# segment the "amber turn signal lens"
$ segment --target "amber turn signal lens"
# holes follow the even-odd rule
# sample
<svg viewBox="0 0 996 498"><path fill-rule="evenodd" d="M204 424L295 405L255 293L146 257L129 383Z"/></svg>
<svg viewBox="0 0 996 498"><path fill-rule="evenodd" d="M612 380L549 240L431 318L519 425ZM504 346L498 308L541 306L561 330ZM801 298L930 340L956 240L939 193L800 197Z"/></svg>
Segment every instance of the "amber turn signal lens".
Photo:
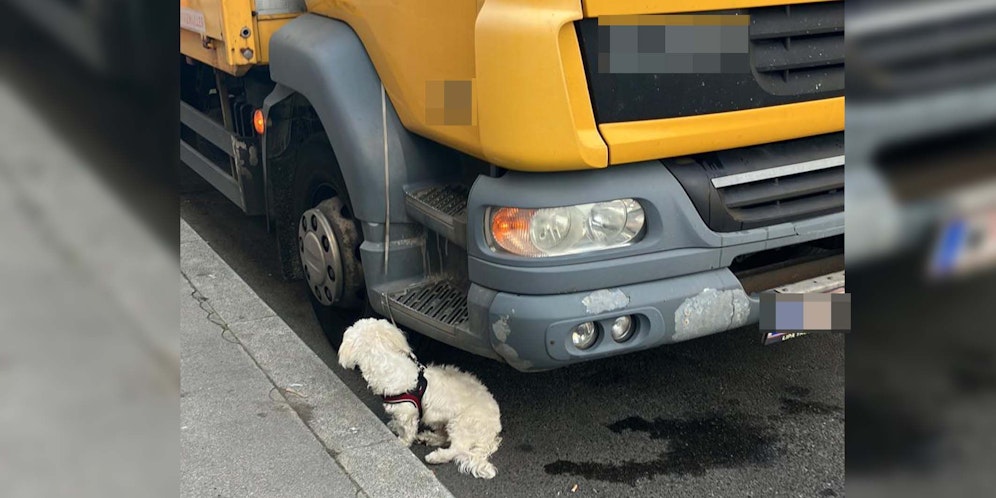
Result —
<svg viewBox="0 0 996 498"><path fill-rule="evenodd" d="M503 207L494 212L491 219L491 234L496 244L503 249L514 254L529 256L537 255L539 251L531 241L529 231L531 218L536 213L536 209L526 209Z"/></svg>
<svg viewBox="0 0 996 498"><path fill-rule="evenodd" d="M254 128L258 135L263 135L265 130L265 121L263 113L261 109L256 109L253 115L253 124Z"/></svg>

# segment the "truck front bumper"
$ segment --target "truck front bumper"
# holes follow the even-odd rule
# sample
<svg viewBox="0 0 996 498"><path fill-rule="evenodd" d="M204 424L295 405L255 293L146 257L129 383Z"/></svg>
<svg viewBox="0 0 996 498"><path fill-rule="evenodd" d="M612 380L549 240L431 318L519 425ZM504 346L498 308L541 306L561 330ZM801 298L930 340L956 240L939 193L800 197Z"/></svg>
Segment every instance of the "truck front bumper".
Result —
<svg viewBox="0 0 996 498"><path fill-rule="evenodd" d="M572 363L628 353L695 338L757 322L758 312L758 298L745 293L735 276L727 269L719 269L668 279L584 292L554 295L522 295L491 291L472 284L468 302L471 316L486 317L484 325L492 349L511 366L521 371L537 371L555 368ZM599 334L594 345L584 351L575 347L571 339L571 328L588 320L598 324ZM625 342L615 342L608 333L615 318L628 315L634 318L635 333Z"/></svg>
<svg viewBox="0 0 996 498"><path fill-rule="evenodd" d="M471 284L467 298L472 334L513 367L524 372L546 370L577 362L628 353L742 327L758 321L759 296L747 292L728 266L738 256L844 234L843 212L749 230L719 233L709 229L674 176L658 162L651 161L602 170L549 174L509 173L499 178L479 177L471 190L468 206L468 265ZM485 220L487 208L497 206L540 208L610 200L634 197L645 207L647 231L640 241L626 247L554 258L527 258L493 251L487 244ZM586 321L596 322L601 330L595 344L586 350L576 349L571 340L571 328ZM632 314L636 324L635 335L623 342L615 342L608 333L615 318Z"/></svg>

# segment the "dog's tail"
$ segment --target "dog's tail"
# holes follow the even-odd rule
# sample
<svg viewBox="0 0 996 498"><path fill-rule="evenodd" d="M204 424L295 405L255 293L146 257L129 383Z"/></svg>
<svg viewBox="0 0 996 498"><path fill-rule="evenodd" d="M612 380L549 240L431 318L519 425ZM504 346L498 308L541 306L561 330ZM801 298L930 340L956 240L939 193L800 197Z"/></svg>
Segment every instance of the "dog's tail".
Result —
<svg viewBox="0 0 996 498"><path fill-rule="evenodd" d="M477 478L487 479L491 479L495 477L497 473L497 468L484 457L470 452L457 454L454 460L461 473L472 475Z"/></svg>

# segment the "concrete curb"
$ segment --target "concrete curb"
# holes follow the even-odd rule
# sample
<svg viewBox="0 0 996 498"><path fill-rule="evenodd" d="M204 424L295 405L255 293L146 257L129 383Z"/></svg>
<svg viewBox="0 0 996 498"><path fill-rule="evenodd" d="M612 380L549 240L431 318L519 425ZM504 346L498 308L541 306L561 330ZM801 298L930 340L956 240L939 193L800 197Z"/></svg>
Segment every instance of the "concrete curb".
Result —
<svg viewBox="0 0 996 498"><path fill-rule="evenodd" d="M220 325L228 328L274 385L279 389L301 419L366 496L373 498L402 496L411 497L452 497L450 493L412 452L401 444L397 438L299 338L273 311L210 247L186 222L180 219L181 271L215 312Z"/></svg>

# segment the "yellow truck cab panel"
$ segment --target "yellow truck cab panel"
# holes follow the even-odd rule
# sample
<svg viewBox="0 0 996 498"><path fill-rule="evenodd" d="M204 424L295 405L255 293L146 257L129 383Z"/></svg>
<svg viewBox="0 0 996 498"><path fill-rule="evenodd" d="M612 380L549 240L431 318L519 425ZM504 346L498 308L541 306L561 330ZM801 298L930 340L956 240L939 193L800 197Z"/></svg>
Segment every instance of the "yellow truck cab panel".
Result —
<svg viewBox="0 0 996 498"><path fill-rule="evenodd" d="M596 124L575 23L583 18L638 14L658 14L761 7L780 3L772 0L710 0L705 2L591 1L558 0L540 5L526 0L483 0L473 4L433 0L411 4L325 0L308 0L308 11L347 22L362 40L404 125L411 131L508 169L527 171L576 170L751 145L843 130L843 97L687 117ZM467 110L447 115L440 106Z"/></svg>

